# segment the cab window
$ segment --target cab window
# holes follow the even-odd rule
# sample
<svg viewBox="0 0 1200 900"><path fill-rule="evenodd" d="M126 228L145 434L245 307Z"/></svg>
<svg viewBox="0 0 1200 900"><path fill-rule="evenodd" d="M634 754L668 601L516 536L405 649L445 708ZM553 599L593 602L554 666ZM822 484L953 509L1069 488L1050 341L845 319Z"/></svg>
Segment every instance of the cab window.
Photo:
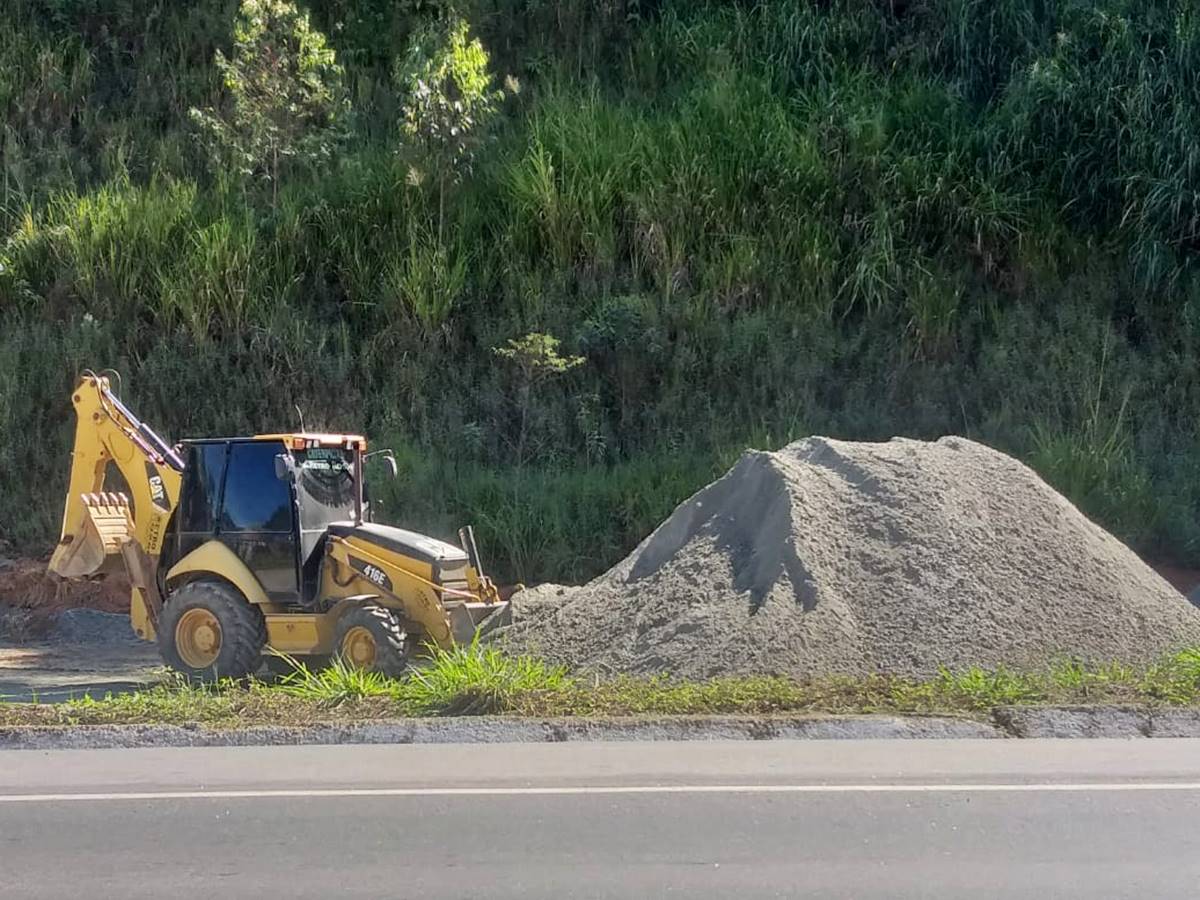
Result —
<svg viewBox="0 0 1200 900"><path fill-rule="evenodd" d="M221 444L194 444L189 447L180 514L180 530L189 533L210 533L214 527L224 469L227 445Z"/></svg>
<svg viewBox="0 0 1200 900"><path fill-rule="evenodd" d="M275 457L284 452L283 444L276 442L233 443L230 448L220 524L222 531L243 531L287 533L292 531L293 520L291 494L287 483L278 479L275 474Z"/></svg>

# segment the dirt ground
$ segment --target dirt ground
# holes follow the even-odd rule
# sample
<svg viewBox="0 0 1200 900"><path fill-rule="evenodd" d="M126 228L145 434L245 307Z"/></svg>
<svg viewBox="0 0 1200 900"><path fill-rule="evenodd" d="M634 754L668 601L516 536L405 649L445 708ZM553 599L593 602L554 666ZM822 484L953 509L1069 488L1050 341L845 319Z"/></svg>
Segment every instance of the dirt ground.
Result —
<svg viewBox="0 0 1200 900"><path fill-rule="evenodd" d="M0 561L0 701L58 701L86 693L101 698L105 693L131 690L155 680L160 663L154 644L131 641L107 644L67 644L48 640L58 614L69 609L92 609L115 614L129 613L129 586L124 576L114 575L97 580L70 583L48 577L45 560L17 559Z"/></svg>
<svg viewBox="0 0 1200 900"><path fill-rule="evenodd" d="M101 698L106 694L132 691L158 680L162 671L155 644L132 642L110 645L82 644L77 645L44 643L24 645L0 641L0 702L56 702L84 695Z"/></svg>
<svg viewBox="0 0 1200 900"><path fill-rule="evenodd" d="M113 613L128 613L130 588L127 580L121 573L90 580L70 582L50 577L46 571L46 561L27 559L0 560L0 640L23 642L44 639L51 629L58 613L68 609L84 608Z"/></svg>

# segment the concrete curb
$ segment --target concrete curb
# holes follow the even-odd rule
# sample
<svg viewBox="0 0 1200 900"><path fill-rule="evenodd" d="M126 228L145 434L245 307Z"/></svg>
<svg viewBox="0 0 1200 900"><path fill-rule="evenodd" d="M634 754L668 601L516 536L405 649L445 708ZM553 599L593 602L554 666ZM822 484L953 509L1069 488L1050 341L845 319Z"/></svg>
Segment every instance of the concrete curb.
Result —
<svg viewBox="0 0 1200 900"><path fill-rule="evenodd" d="M1152 735L1152 712L1142 708L1102 707L1004 707L993 710L993 720L1013 736L1019 738L1127 738L1148 737ZM1200 727L1195 734L1200 735Z"/></svg>
<svg viewBox="0 0 1200 900"><path fill-rule="evenodd" d="M170 725L125 725L0 727L0 749L101 749L110 748L361 744L524 743L599 741L672 741L801 739L816 740L871 739L1138 738L1200 737L1200 709L1117 707L1000 707L992 711L992 722L945 716L734 716L524 719L492 716L371 721L300 726L259 726L226 730Z"/></svg>
<svg viewBox="0 0 1200 900"><path fill-rule="evenodd" d="M198 726L116 725L65 727L0 727L0 749L99 749L104 748L334 744L485 743L530 743L580 741L650 741L823 739L1001 738L1005 733L988 724L968 719L931 717L848 716L844 717L678 717L590 719L519 719L503 717L471 717L385 721L293 727L283 726L259 726L233 730L206 729Z"/></svg>
<svg viewBox="0 0 1200 900"><path fill-rule="evenodd" d="M1165 708L1104 706L1088 707L1001 707L993 710L993 721L1010 735L1019 738L1089 738L1094 737L1115 738L1200 737L1200 710L1193 708Z"/></svg>

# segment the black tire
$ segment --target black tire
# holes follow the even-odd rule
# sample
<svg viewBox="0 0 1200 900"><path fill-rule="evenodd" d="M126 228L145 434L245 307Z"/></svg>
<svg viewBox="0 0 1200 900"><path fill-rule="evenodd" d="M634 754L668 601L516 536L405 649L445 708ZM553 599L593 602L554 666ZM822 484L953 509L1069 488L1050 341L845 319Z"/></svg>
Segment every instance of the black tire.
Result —
<svg viewBox="0 0 1200 900"><path fill-rule="evenodd" d="M259 676L266 674L266 680L279 680L295 673L296 669L289 659L269 652L263 654L260 668L256 671ZM310 657L296 657L296 661L311 667Z"/></svg>
<svg viewBox="0 0 1200 900"><path fill-rule="evenodd" d="M348 665L357 666L391 677L400 677L408 668L412 642L398 616L386 607L372 603L355 606L345 612L338 621L335 631L335 655ZM361 664L352 659L344 643L355 629L362 629L372 637L374 647L373 660L368 664Z"/></svg>
<svg viewBox="0 0 1200 900"><path fill-rule="evenodd" d="M292 661L310 671L316 671L328 666L332 658L327 655L317 654L305 654L284 658L269 650L264 650L261 663L255 676L267 681L278 681L297 673L297 668Z"/></svg>
<svg viewBox="0 0 1200 900"><path fill-rule="evenodd" d="M265 620L259 608L248 601L236 589L224 582L201 580L187 583L171 593L164 607L158 629L159 654L168 666L195 680L212 681L222 678L242 678L258 670L266 640ZM187 633L181 633L180 624L190 615L205 618L199 611L206 611L218 625L215 652L211 663L202 666L195 657L194 648L186 647ZM179 646L182 638L186 646Z"/></svg>

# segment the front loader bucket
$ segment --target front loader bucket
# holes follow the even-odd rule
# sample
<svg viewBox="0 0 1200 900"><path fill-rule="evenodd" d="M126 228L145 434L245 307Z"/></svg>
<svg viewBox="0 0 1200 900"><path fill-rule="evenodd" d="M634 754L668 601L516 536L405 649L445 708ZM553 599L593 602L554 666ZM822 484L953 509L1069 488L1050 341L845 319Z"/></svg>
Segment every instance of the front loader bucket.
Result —
<svg viewBox="0 0 1200 900"><path fill-rule="evenodd" d="M120 554L122 545L131 539L134 526L129 499L123 494L101 493L82 496L84 514L75 531L64 534L52 556L48 567L50 572L64 578L72 579L85 577L101 572L109 558Z"/></svg>
<svg viewBox="0 0 1200 900"><path fill-rule="evenodd" d="M500 626L511 623L511 604L507 601L497 603L468 602L462 603L446 603L446 609L450 618L452 635L457 644L469 644L476 635L481 636Z"/></svg>

